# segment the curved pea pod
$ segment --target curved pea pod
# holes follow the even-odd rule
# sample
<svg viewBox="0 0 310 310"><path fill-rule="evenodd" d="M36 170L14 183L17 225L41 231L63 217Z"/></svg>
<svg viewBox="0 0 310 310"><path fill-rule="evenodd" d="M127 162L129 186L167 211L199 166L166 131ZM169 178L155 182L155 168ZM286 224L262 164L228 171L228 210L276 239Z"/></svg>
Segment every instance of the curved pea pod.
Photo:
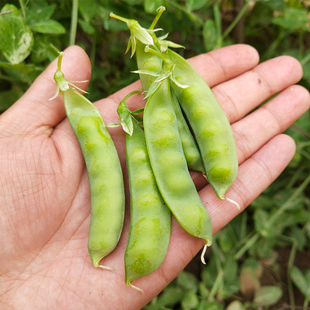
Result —
<svg viewBox="0 0 310 310"><path fill-rule="evenodd" d="M184 153L189 169L205 173L205 170L202 161L201 155L199 151L198 147L194 138L183 115L180 105L173 89L171 89L172 102L175 113L177 118L178 128L181 139L183 149Z"/></svg>
<svg viewBox="0 0 310 310"><path fill-rule="evenodd" d="M187 232L196 237L204 239L207 245L211 245L212 241L212 229L211 220L198 194L192 179L188 170L186 160L183 152L181 140L179 134L176 116L173 108L170 87L169 79L164 79L154 93L148 98L144 112L144 126L146 143L152 168L155 176L156 182L163 198L169 208L179 223Z"/></svg>
<svg viewBox="0 0 310 310"><path fill-rule="evenodd" d="M98 268L100 260L114 250L119 240L123 227L125 207L125 194L123 176L120 162L116 148L98 109L86 98L76 91L70 88L60 69L60 65L63 54L59 57L58 69L54 77L57 84L64 98L64 102L66 113L72 128L79 143L84 157L89 178L91 199L91 217L88 244L88 248L91 259L94 266ZM104 268L111 269L110 267L100 266Z"/></svg>
<svg viewBox="0 0 310 310"><path fill-rule="evenodd" d="M176 93L181 106L184 111L195 136L201 155L207 178L217 195L221 199L226 199L225 194L228 189L233 183L237 175L238 169L238 162L236 145L229 121L217 100L209 87L200 75L183 57L168 49L166 53L167 57L175 64L174 73L174 78L180 83L190 86L184 89L172 83L172 87Z"/></svg>
<svg viewBox="0 0 310 310"><path fill-rule="evenodd" d="M152 45L154 48L158 48L154 42L158 41L153 31L153 29L156 23L165 9L164 7L160 7L156 16L149 30L147 30L139 26L137 21L127 19L111 13L110 16L127 23L128 28L130 29L131 35L127 50L132 47L132 57L135 52L138 70L135 72L140 74L140 78L143 90L148 95L151 86L162 70L162 59L156 55L145 51L146 45ZM175 105L178 116L178 122L180 134L183 143L184 151L188 164L189 169L204 172L204 169L199 151L196 143L190 131L182 113L179 113L178 105ZM175 47L182 47L169 41L161 41L161 43L171 45ZM151 38L148 38L148 31L152 34L149 34Z"/></svg>
<svg viewBox="0 0 310 310"><path fill-rule="evenodd" d="M149 160L143 129L133 119L133 131L132 135L126 134L126 142L125 146L127 167L129 176L130 202L130 225L129 236L125 253L125 283L135 288L131 283L136 279L145 276L156 270L162 263L166 255L169 243L171 230L171 213L169 209L165 204L158 189Z"/></svg>
<svg viewBox="0 0 310 310"><path fill-rule="evenodd" d="M95 106L84 97L72 89L68 89L64 94L64 98L66 113L72 128L79 142L85 161L89 178L91 197L91 220L89 234L88 247L92 262L95 267L98 267L100 260L114 250L119 240L123 226L125 202L123 176L118 154L108 130L103 121L100 113Z"/></svg>
<svg viewBox="0 0 310 310"><path fill-rule="evenodd" d="M179 133L182 141L183 150L186 158L189 169L205 173L204 168L199 150L195 140L190 130L182 112L177 98L172 90L172 92L173 106L177 117ZM149 52L145 52L145 45L138 41L137 40L136 49L136 55L137 63L140 74L140 79L142 84L143 90L147 93L151 86L158 76L161 71L162 73L163 63L162 65L163 60L159 57Z"/></svg>

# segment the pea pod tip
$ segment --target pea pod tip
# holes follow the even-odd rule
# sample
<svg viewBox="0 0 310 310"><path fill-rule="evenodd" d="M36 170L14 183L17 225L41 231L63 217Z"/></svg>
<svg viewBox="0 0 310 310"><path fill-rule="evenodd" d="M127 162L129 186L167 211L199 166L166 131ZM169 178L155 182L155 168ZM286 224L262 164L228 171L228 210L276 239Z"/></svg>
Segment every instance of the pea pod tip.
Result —
<svg viewBox="0 0 310 310"><path fill-rule="evenodd" d="M113 271L115 271L114 268L110 267L111 266L98 265L99 268L111 271L115 272Z"/></svg>
<svg viewBox="0 0 310 310"><path fill-rule="evenodd" d="M208 247L209 246L212 244L205 244L202 251L201 256L201 262L205 265L206 265L205 258L204 258L206 251Z"/></svg>
<svg viewBox="0 0 310 310"><path fill-rule="evenodd" d="M144 293L144 291L140 288L130 283L128 284L127 285L136 290L142 293L143 295Z"/></svg>
<svg viewBox="0 0 310 310"><path fill-rule="evenodd" d="M235 205L236 206L237 206L239 212L241 209L241 208L239 204L235 201L227 197L225 197L226 200L231 203Z"/></svg>

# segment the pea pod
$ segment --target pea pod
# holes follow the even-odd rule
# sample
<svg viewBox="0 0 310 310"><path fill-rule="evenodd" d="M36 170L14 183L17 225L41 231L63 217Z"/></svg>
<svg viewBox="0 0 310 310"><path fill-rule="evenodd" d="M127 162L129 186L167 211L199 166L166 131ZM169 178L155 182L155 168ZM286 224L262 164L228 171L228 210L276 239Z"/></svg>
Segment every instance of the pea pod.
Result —
<svg viewBox="0 0 310 310"><path fill-rule="evenodd" d="M160 266L166 255L169 243L171 230L171 212L165 204L158 189L150 163L145 141L144 131L138 124L136 120L132 115L125 102L127 98L138 91L134 91L125 97L121 102L117 110L120 117L122 126L126 133L125 152L129 179L130 201L130 224L129 235L127 245L125 252L125 283L137 289L142 290L131 284L133 281L154 271Z"/></svg>
<svg viewBox="0 0 310 310"><path fill-rule="evenodd" d="M172 102L169 79L165 78L159 82L159 85L154 93L148 98L144 112L144 127L147 147L151 164L159 190L167 205L180 224L187 232L196 237L204 239L207 245L211 245L212 241L212 228L210 218L197 192L188 170L186 160L183 151L178 129L177 121Z"/></svg>
<svg viewBox="0 0 310 310"><path fill-rule="evenodd" d="M172 82L172 87L176 93L181 106L186 115L195 136L201 155L207 178L217 195L221 199L226 199L225 194L228 189L233 183L237 175L238 169L238 162L236 146L231 127L225 114L215 97L213 93L201 76L184 58L169 49L165 54L175 65L174 72L174 77L179 83L183 83L189 86L185 89L179 87Z"/></svg>
<svg viewBox="0 0 310 310"><path fill-rule="evenodd" d="M177 118L178 124L178 128L182 143L182 145L186 160L189 168L196 171L205 172L200 153L195 140L190 130L181 110L178 100L176 96L172 90L173 105ZM137 62L139 70L135 72L140 73L140 77L143 89L147 92L147 96L150 96L152 92L152 84L160 74L162 70L162 59L156 55L145 51L145 45L138 41L137 43L136 54Z"/></svg>
<svg viewBox="0 0 310 310"><path fill-rule="evenodd" d="M60 53L58 64L58 68L54 76L54 78L64 98L64 102L66 113L72 128L80 145L85 161L89 178L91 198L91 218L88 243L88 248L92 263L96 267L110 268L99 265L100 260L114 250L119 240L123 226L125 206L125 195L122 171L119 157L112 139L98 109L86 98L76 91L69 87L69 83L65 78L60 69L61 65L61 61L64 54Z"/></svg>
<svg viewBox="0 0 310 310"><path fill-rule="evenodd" d="M138 31L133 31L132 27L138 28L135 20L129 20L111 13L110 16L119 19L124 22L126 22L131 31L131 35L130 42L135 42L134 44L130 43L132 50L132 55L136 52L136 59L138 68L135 72L140 74L140 78L144 92L149 96L152 91L150 88L152 84L156 79L162 70L162 59L156 55L145 51L145 48L148 43L144 40L140 41L140 39L146 37L146 35L134 38ZM189 169L205 173L198 147L195 140L181 111L176 97L174 95L174 107L177 114L178 124L180 134L185 155ZM160 7L156 16L149 30L147 31L152 31L157 21L160 17L164 10L164 7ZM152 45L156 39L155 35L152 33ZM143 30L139 27L139 32L143 33L148 30ZM174 45L179 47L179 45Z"/></svg>

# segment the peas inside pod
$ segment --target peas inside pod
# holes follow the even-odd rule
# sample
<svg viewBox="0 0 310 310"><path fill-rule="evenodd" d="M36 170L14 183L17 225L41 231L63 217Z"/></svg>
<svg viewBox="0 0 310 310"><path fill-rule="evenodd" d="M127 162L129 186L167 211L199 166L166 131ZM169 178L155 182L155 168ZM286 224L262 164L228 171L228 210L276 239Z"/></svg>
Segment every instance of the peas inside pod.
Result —
<svg viewBox="0 0 310 310"><path fill-rule="evenodd" d="M156 16L149 29L142 28L137 21L124 18L111 13L110 16L126 23L131 33L127 49L131 51L131 57L135 54L138 69L134 72L139 74L146 103L141 109L131 112L126 103L127 99L133 95L142 92L138 90L127 95L120 103L117 110L120 119L119 123L106 125L95 105L73 88L81 90L66 80L61 70L61 63L64 53L60 52L57 71L54 76L57 86L57 92L63 96L66 113L71 126L80 145L88 173L91 194L90 209L91 216L88 243L88 249L91 261L94 266L110 270L115 270L110 266L106 266L99 262L116 248L122 232L125 213L125 198L124 177L116 148L108 130L109 126L122 126L125 132L125 152L130 198L130 227L126 250L124 254L125 272L125 284L143 292L141 288L131 283L157 270L163 262L168 251L171 231L171 213L187 233L206 241L201 256L201 261L205 263L204 257L207 247L212 244L212 225L210 217L200 198L190 174L190 170L199 171L205 176L219 198L227 200L239 206L235 201L226 197L226 193L233 183L237 175L238 165L236 146L230 125L222 109L211 90L200 75L183 57L171 50L181 46L156 35L158 29L153 29L166 8L160 7Z"/></svg>

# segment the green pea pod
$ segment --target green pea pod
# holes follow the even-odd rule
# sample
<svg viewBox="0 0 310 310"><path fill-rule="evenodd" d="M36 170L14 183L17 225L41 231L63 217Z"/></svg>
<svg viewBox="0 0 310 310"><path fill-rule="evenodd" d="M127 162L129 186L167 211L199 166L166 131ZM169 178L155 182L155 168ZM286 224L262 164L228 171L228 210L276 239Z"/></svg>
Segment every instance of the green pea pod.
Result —
<svg viewBox="0 0 310 310"><path fill-rule="evenodd" d="M193 170L198 171L205 173L205 170L202 161L201 155L197 145L185 119L179 103L175 93L172 88L171 90L172 99L173 106L177 119L178 125L178 129L180 134L185 157L189 168Z"/></svg>
<svg viewBox="0 0 310 310"><path fill-rule="evenodd" d="M85 161L89 178L91 198L91 218L89 234L88 247L89 253L94 266L111 269L112 268L99 265L100 260L114 250L119 240L123 226L125 207L125 195L122 171L119 157L112 139L98 109L86 98L76 91L69 87L70 83L66 81L63 74L60 70L60 66L63 53L59 55L58 69L54 77L57 84L64 98L64 102L66 113L72 128L80 145Z"/></svg>
<svg viewBox="0 0 310 310"><path fill-rule="evenodd" d="M172 87L176 93L182 108L185 113L187 118L194 133L201 155L207 178L217 195L221 199L226 199L225 194L228 189L233 183L237 175L238 169L238 162L236 145L230 124L223 110L209 87L197 71L182 57L169 49L165 54L175 65L174 72L174 78L180 83L190 86L186 88L181 88L172 82Z"/></svg>
<svg viewBox="0 0 310 310"><path fill-rule="evenodd" d="M145 276L158 269L165 257L167 252L170 238L171 228L171 212L165 204L157 187L153 172L151 167L145 142L144 132L134 119L133 123L134 125L132 135L126 134L126 159L129 177L130 201L130 225L129 236L125 254L125 283L134 287L131 282L136 279Z"/></svg>
<svg viewBox="0 0 310 310"><path fill-rule="evenodd" d="M117 110L123 128L126 134L125 152L129 179L130 201L130 224L129 235L125 255L125 283L139 290L142 290L131 284L136 279L142 277L154 271L160 266L166 255L169 243L171 230L171 213L169 209L165 204L158 189L150 163L145 141L144 131L136 120L133 114L128 108L126 104L126 100L135 93L142 93L139 91L133 91L126 96L120 103Z"/></svg>
<svg viewBox="0 0 310 310"><path fill-rule="evenodd" d="M189 172L187 166L178 129L177 121L172 102L169 79L167 78L159 82L160 84L156 91L148 98L144 112L144 127L147 147L151 164L159 190L167 205L180 224L187 232L196 237L204 239L207 245L211 245L212 241L212 229L210 217L203 204L198 194Z"/></svg>
<svg viewBox="0 0 310 310"><path fill-rule="evenodd" d="M180 107L178 100L173 91L172 90L173 105L177 117L178 123L178 127L186 160L188 165L189 169L205 173L204 166L203 167L201 156L198 147L185 119ZM140 78L142 85L144 91L148 92L152 84L156 79L159 75L162 70L162 59L156 55L145 51L145 45L138 41L136 47L136 55L137 63L140 74ZM148 94L148 96L152 94Z"/></svg>
<svg viewBox="0 0 310 310"><path fill-rule="evenodd" d="M162 70L162 59L156 55L151 53L145 52L146 43L139 40L139 38L135 38L133 30L131 30L130 46L132 47L132 56L135 51L138 71L134 71L140 74L140 78L143 90L149 96L149 90L152 84L156 79ZM176 98L174 104L177 113L179 130L186 159L187 159L189 169L205 173L204 168L199 150L195 140L181 111ZM111 13L111 16L127 23L127 24L130 29L133 25L137 28L137 22L133 20L129 20ZM161 7L150 28L149 31L153 29L157 21L165 8ZM156 36L153 34L152 39L157 40ZM147 30L140 29L142 34Z"/></svg>

